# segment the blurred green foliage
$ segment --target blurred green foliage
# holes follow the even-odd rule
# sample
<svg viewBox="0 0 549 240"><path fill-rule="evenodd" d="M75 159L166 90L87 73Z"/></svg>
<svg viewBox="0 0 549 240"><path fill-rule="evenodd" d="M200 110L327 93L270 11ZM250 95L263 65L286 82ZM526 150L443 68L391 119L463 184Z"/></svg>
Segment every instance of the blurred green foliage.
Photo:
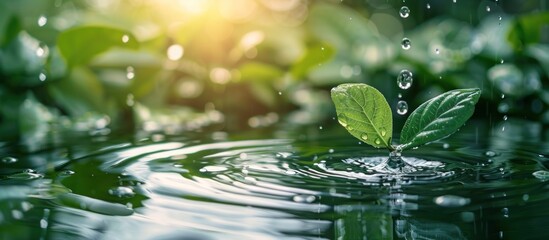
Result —
<svg viewBox="0 0 549 240"><path fill-rule="evenodd" d="M436 2L410 3L379 1L290 1L246 0L230 1L131 1L127 0L105 1L49 0L39 1L0 1L0 130L2 138L17 139L31 143L47 137L44 132L50 131L77 130L95 134L110 126L129 130L144 129L148 131L173 130L191 130L217 123L226 129L266 126L275 123L278 119L297 124L317 123L334 115L334 110L329 97L329 89L343 82L366 82L384 93L394 108L400 93L412 108L427 99L449 89L479 87L483 92L481 111L491 114L516 114L549 123L547 79L549 75L549 13L542 1L460 1L456 3ZM415 75L412 89L403 90L397 87L396 75L403 69L409 69ZM398 8L407 3L411 10L410 18L398 17ZM403 37L410 38L412 46L409 50L402 49L400 43Z"/></svg>

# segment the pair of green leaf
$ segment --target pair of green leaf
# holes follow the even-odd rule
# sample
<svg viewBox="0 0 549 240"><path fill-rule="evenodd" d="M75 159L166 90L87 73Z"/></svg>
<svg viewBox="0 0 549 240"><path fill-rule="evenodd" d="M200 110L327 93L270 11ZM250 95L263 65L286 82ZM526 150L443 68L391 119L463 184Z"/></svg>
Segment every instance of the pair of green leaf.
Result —
<svg viewBox="0 0 549 240"><path fill-rule="evenodd" d="M383 95L377 89L365 84L342 84L332 89L331 95L336 107L339 123L343 126L354 136L364 142L377 148L385 147L391 150L395 149L391 144L393 126L392 125L392 114L389 105ZM401 132L401 143L397 148L403 150L419 146L451 135L471 117L474 111L474 107L480 96L480 89L458 89L447 92L427 101L418 107L408 118Z"/></svg>

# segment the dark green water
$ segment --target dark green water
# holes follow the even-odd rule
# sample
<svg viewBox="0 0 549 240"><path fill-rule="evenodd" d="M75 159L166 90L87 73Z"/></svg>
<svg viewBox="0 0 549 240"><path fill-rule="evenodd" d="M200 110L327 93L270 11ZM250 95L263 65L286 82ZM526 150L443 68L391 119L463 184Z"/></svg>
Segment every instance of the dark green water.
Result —
<svg viewBox="0 0 549 240"><path fill-rule="evenodd" d="M399 175L376 172L371 166L387 157L389 153L359 143L338 126L320 128L316 126L291 130L283 128L236 133L210 132L183 134L177 136L163 135L74 137L33 153L24 153L15 145L3 142L1 152L3 159L0 166L0 239L499 239L548 239L546 228L549 218L549 183L540 172L549 166L549 132L538 123L510 120L496 124L470 123L452 137L402 154L406 160L425 169L422 173Z"/></svg>

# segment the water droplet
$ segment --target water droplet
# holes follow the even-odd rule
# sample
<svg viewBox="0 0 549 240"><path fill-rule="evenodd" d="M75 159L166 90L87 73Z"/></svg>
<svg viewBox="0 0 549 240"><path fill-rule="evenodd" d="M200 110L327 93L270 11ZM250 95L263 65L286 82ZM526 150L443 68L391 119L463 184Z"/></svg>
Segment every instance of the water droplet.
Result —
<svg viewBox="0 0 549 240"><path fill-rule="evenodd" d="M527 201L529 200L529 195L527 194L523 194L522 199L522 200L526 202Z"/></svg>
<svg viewBox="0 0 549 240"><path fill-rule="evenodd" d="M497 153L493 151L489 150L485 152L485 155L489 157L493 157L497 155Z"/></svg>
<svg viewBox="0 0 549 240"><path fill-rule="evenodd" d="M458 0L453 0L453 3L456 3L457 1Z"/></svg>
<svg viewBox="0 0 549 240"><path fill-rule="evenodd" d="M492 11L491 10L490 6L486 6L486 11L488 12Z"/></svg>
<svg viewBox="0 0 549 240"><path fill-rule="evenodd" d="M2 158L2 163L9 164L17 162L18 160L17 158L11 157L7 156L9 157L6 157Z"/></svg>
<svg viewBox="0 0 549 240"><path fill-rule="evenodd" d="M63 171L59 174L62 176L67 176L75 174L75 172L71 170L67 170Z"/></svg>
<svg viewBox="0 0 549 240"><path fill-rule="evenodd" d="M375 144L379 145L380 143L381 145L381 141L378 137L375 141Z"/></svg>
<svg viewBox="0 0 549 240"><path fill-rule="evenodd" d="M403 69L399 74L397 78L397 82L398 86L402 89L407 89L411 87L413 80L413 75L409 70Z"/></svg>
<svg viewBox="0 0 549 240"><path fill-rule="evenodd" d="M278 95L282 95L282 92L280 91L279 90Z"/></svg>
<svg viewBox="0 0 549 240"><path fill-rule="evenodd" d="M502 20L502 16L499 16L498 19L500 22Z"/></svg>
<svg viewBox="0 0 549 240"><path fill-rule="evenodd" d="M123 35L122 38L122 42L124 43L128 43L129 41L129 36L127 35Z"/></svg>
<svg viewBox="0 0 549 240"><path fill-rule="evenodd" d="M42 27L46 25L48 20L45 16L43 16L43 15L39 17L37 23L39 27Z"/></svg>
<svg viewBox="0 0 549 240"><path fill-rule="evenodd" d="M502 208L501 213L502 211L503 217L508 218L509 216L509 212L508 208Z"/></svg>
<svg viewBox="0 0 549 240"><path fill-rule="evenodd" d="M47 78L46 74L42 72L42 73L39 74L39 80L41 81L45 81Z"/></svg>
<svg viewBox="0 0 549 240"><path fill-rule="evenodd" d="M501 99L504 99L505 98L505 94L501 94Z"/></svg>
<svg viewBox="0 0 549 240"><path fill-rule="evenodd" d="M22 180L29 180L41 178L44 176L42 175L37 173L33 170L31 169L27 169L23 171L24 172L13 174L8 176L8 178Z"/></svg>
<svg viewBox="0 0 549 240"><path fill-rule="evenodd" d="M364 141L368 140L368 138L367 134L362 134L361 137L361 139L366 140Z"/></svg>
<svg viewBox="0 0 549 240"><path fill-rule="evenodd" d="M428 10L429 9L431 8L431 7L429 3L428 2L426 6Z"/></svg>
<svg viewBox="0 0 549 240"><path fill-rule="evenodd" d="M461 207L466 205L470 203L470 200L471 199L453 195L445 195L434 198L434 202L438 205L444 207Z"/></svg>
<svg viewBox="0 0 549 240"><path fill-rule="evenodd" d="M134 97L132 94L128 94L126 100L126 105L130 107L131 107L135 104Z"/></svg>
<svg viewBox="0 0 549 240"><path fill-rule="evenodd" d="M437 55L440 54L440 50L437 48L436 47L435 52Z"/></svg>
<svg viewBox="0 0 549 240"><path fill-rule="evenodd" d="M347 123L343 116L343 115L339 116L338 117L338 121L340 124L341 125L344 127L347 127Z"/></svg>
<svg viewBox="0 0 549 240"><path fill-rule="evenodd" d="M399 13L402 18L406 18L408 17L410 13L410 9L406 6L402 6L399 12Z"/></svg>
<svg viewBox="0 0 549 240"><path fill-rule="evenodd" d="M46 229L48 225L48 221L45 219L41 219L40 222L40 226L42 229Z"/></svg>
<svg viewBox="0 0 549 240"><path fill-rule="evenodd" d="M443 149L448 149L450 146L450 144L446 143L443 144Z"/></svg>
<svg viewBox="0 0 549 240"><path fill-rule="evenodd" d="M386 131L383 127L383 129L381 129L381 136L386 136Z"/></svg>
<svg viewBox="0 0 549 240"><path fill-rule="evenodd" d="M403 97L401 93L399 93L398 96L399 99Z"/></svg>
<svg viewBox="0 0 549 240"><path fill-rule="evenodd" d="M239 158L243 160L247 159L248 156L247 153L240 153Z"/></svg>
<svg viewBox="0 0 549 240"><path fill-rule="evenodd" d="M542 170L538 170L540 171L537 171L531 174L535 177L543 181L548 180L549 178L549 171Z"/></svg>
<svg viewBox="0 0 549 240"><path fill-rule="evenodd" d="M23 213L21 211L14 209L11 212L13 218L17 220L22 219L23 217Z"/></svg>
<svg viewBox="0 0 549 240"><path fill-rule="evenodd" d="M127 79L131 80L132 79L136 76L135 75L134 68L130 66L129 65L126 69L126 75Z"/></svg>
<svg viewBox="0 0 549 240"><path fill-rule="evenodd" d="M505 122L508 118L508 116L506 115L505 116L504 114L503 119Z"/></svg>
<svg viewBox="0 0 549 240"><path fill-rule="evenodd" d="M402 49L407 50L411 48L411 41L407 38L403 38L402 42L401 43Z"/></svg>
<svg viewBox="0 0 549 240"><path fill-rule="evenodd" d="M504 63L504 59L501 59L500 62L500 64L503 64Z"/></svg>
<svg viewBox="0 0 549 240"><path fill-rule="evenodd" d="M42 57L42 56L46 55L47 48L45 47L40 46L40 47L37 48L35 52L38 57Z"/></svg>
<svg viewBox="0 0 549 240"><path fill-rule="evenodd" d="M402 101L398 101L396 108L397 108L397 113L401 115L403 115L407 113L408 109L408 105L406 101L400 100Z"/></svg>
<svg viewBox="0 0 549 240"><path fill-rule="evenodd" d="M323 128L323 126L319 126L319 129L322 130Z"/></svg>
<svg viewBox="0 0 549 240"><path fill-rule="evenodd" d="M327 152L332 153L334 152L334 149L328 149L330 150Z"/></svg>
<svg viewBox="0 0 549 240"><path fill-rule="evenodd" d="M123 186L117 186L119 187L114 187L108 190L108 193L111 195L122 198L127 198L132 197L136 194L135 193L131 188Z"/></svg>
<svg viewBox="0 0 549 240"><path fill-rule="evenodd" d="M180 59L181 59L184 54L184 49L181 45L176 44L169 46L167 49L167 55L168 59L173 60L171 61L176 61Z"/></svg>
<svg viewBox="0 0 549 240"><path fill-rule="evenodd" d="M295 202L302 203L312 203L316 198L315 196L311 195L296 195L293 197L293 201Z"/></svg>

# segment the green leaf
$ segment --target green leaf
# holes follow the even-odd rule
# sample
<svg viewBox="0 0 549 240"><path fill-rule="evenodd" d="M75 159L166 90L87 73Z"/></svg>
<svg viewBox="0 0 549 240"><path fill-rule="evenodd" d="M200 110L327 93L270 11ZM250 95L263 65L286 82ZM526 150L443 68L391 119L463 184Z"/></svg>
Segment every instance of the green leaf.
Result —
<svg viewBox="0 0 549 240"><path fill-rule="evenodd" d="M355 137L368 144L377 148L384 147L391 149L392 123L392 115L391 110L385 98L377 89L365 84L341 84L331 90L332 99L335 105L339 123L343 126Z"/></svg>
<svg viewBox="0 0 549 240"><path fill-rule="evenodd" d="M544 35L544 30L549 22L549 13L545 11L540 12L536 12L531 14L524 15L516 19L512 27L508 33L507 38L510 43L515 50L520 51L524 50L527 45L539 43L542 39Z"/></svg>
<svg viewBox="0 0 549 240"><path fill-rule="evenodd" d="M87 63L96 56L108 50L113 47L120 47L124 48L137 49L138 43L133 35L127 31L115 28L99 26L84 26L70 29L59 34L57 44L60 52L71 66L85 64Z"/></svg>
<svg viewBox="0 0 549 240"><path fill-rule="evenodd" d="M401 133L401 149L408 149L440 139L450 135L456 131L471 117L474 111L474 107L480 96L480 89L476 88L472 89L459 89L450 91L431 99L419 106L409 117L405 123Z"/></svg>

